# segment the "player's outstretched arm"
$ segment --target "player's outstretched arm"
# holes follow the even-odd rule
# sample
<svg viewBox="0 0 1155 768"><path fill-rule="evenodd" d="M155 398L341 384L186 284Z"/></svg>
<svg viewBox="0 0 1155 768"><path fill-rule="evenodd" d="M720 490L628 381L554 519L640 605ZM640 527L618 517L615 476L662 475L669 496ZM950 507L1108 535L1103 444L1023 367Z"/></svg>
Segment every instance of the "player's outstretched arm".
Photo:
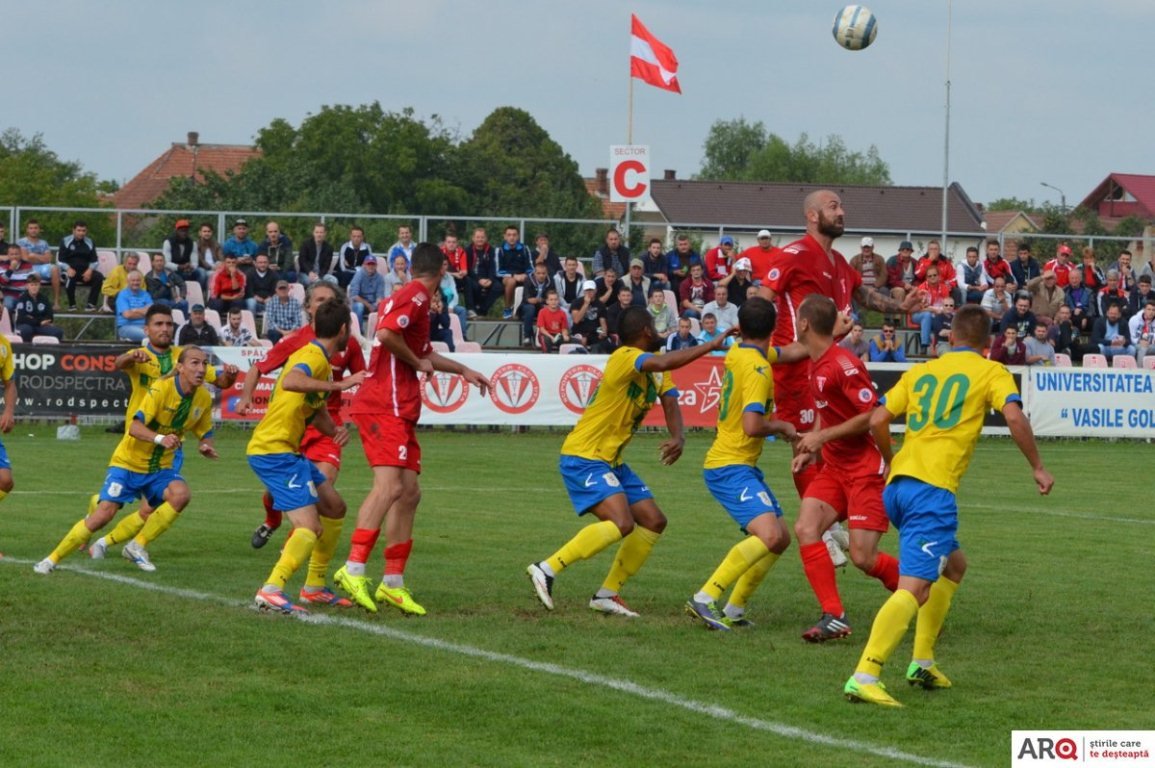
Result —
<svg viewBox="0 0 1155 768"><path fill-rule="evenodd" d="M219 455L215 448L215 445L211 436L207 436L200 439L198 446L198 452L205 458L214 460L219 458Z"/></svg>
<svg viewBox="0 0 1155 768"><path fill-rule="evenodd" d="M431 352L428 359L434 370L461 375L468 383L478 387L482 396L486 395L492 386L489 379L479 372L444 356L437 352Z"/></svg>
<svg viewBox="0 0 1155 768"><path fill-rule="evenodd" d="M733 327L706 343L659 355L652 355L646 358L642 364L641 371L648 373L657 373L676 369L684 366L697 359L710 353L724 348L729 337L737 335L739 331L738 327Z"/></svg>
<svg viewBox="0 0 1155 768"><path fill-rule="evenodd" d="M870 431L884 460L888 466L892 463L893 456L890 433L890 425L894 417L885 406L879 405L871 414L869 418Z"/></svg>
<svg viewBox="0 0 1155 768"><path fill-rule="evenodd" d="M756 411L744 411L742 419L743 432L749 437L764 438L774 435L779 436L788 441L792 442L796 440L798 435L793 425L786 421L768 418L763 414Z"/></svg>
<svg viewBox="0 0 1155 768"><path fill-rule="evenodd" d="M119 370L124 370L139 362L146 362L148 359L148 353L143 347L139 347L121 354L115 359L114 364Z"/></svg>
<svg viewBox="0 0 1155 768"><path fill-rule="evenodd" d="M1015 400L1004 405L1002 412L1006 421L1012 437L1031 467L1038 490L1041 495L1048 495L1053 487L1054 483L1054 478L1044 467L1029 421L1023 412L1020 403Z"/></svg>
<svg viewBox="0 0 1155 768"><path fill-rule="evenodd" d="M861 284L854 290L854 299L860 304L868 308L885 313L899 314L913 312L922 308L926 299L926 294L921 291L913 291L901 302L897 301L890 297L877 292Z"/></svg>
<svg viewBox="0 0 1155 768"><path fill-rule="evenodd" d="M682 454L684 446L684 425L678 399L673 393L661 396L661 402L667 427L670 437L660 445L659 453L661 462L665 465L670 465L677 461Z"/></svg>
<svg viewBox="0 0 1155 768"><path fill-rule="evenodd" d="M327 393L344 390L360 383L364 377L362 373L343 378L340 382L319 380L308 375L298 368L294 368L284 374L281 380L281 387L286 391L302 393Z"/></svg>

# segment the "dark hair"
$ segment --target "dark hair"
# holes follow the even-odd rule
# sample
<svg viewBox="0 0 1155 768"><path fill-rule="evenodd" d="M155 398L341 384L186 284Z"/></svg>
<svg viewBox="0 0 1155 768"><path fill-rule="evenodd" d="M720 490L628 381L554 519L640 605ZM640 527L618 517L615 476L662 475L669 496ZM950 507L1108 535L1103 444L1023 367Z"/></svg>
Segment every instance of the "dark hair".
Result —
<svg viewBox="0 0 1155 768"><path fill-rule="evenodd" d="M968 254L973 252L977 255L979 253L979 249L975 246L971 246L966 249L966 253Z"/></svg>
<svg viewBox="0 0 1155 768"><path fill-rule="evenodd" d="M656 294L662 294L664 297L664 289L659 286L651 286L649 293L650 297Z"/></svg>
<svg viewBox="0 0 1155 768"><path fill-rule="evenodd" d="M87 228L88 226L85 220L76 220L73 225L73 228L82 227Z"/></svg>
<svg viewBox="0 0 1155 768"><path fill-rule="evenodd" d="M507 232L510 230L514 230L518 232L520 237L520 230L518 226L511 224L504 228L503 232Z"/></svg>
<svg viewBox="0 0 1155 768"><path fill-rule="evenodd" d="M838 314L837 308L833 300L820 294L815 293L806 296L799 306L798 312L800 319L806 319L815 332L823 336L832 336Z"/></svg>
<svg viewBox="0 0 1155 768"><path fill-rule="evenodd" d="M22 250L20 246L17 242L12 242L7 244L7 248L9 252L14 250L18 253L22 253Z"/></svg>
<svg viewBox="0 0 1155 768"><path fill-rule="evenodd" d="M773 303L761 297L751 297L744 302L738 311L738 323L744 338L760 341L769 337L773 332L776 322L776 309Z"/></svg>
<svg viewBox="0 0 1155 768"><path fill-rule="evenodd" d="M657 243L661 246L663 244L661 239L656 237L650 239L648 245L653 245L651 244Z"/></svg>
<svg viewBox="0 0 1155 768"><path fill-rule="evenodd" d="M1133 255L1130 250L1126 249L1122 249L1119 253L1120 256L1124 254L1131 256Z"/></svg>
<svg viewBox="0 0 1155 768"><path fill-rule="evenodd" d="M710 312L702 314L701 320L704 321L707 319L713 319L716 323L717 319L715 314Z"/></svg>
<svg viewBox="0 0 1155 768"><path fill-rule="evenodd" d="M548 300L549 296L560 296L555 288L550 288L545 291L544 295L544 299Z"/></svg>
<svg viewBox="0 0 1155 768"><path fill-rule="evenodd" d="M346 303L342 301L333 300L323 302L316 310L313 317L314 331L317 339L330 339L339 336L341 331L349 322L350 309Z"/></svg>
<svg viewBox="0 0 1155 768"><path fill-rule="evenodd" d="M969 347L980 349L984 348L988 342L991 326L990 320L979 305L967 304L958 309L951 324L951 331L955 341Z"/></svg>
<svg viewBox="0 0 1155 768"><path fill-rule="evenodd" d="M169 306L157 303L152 303L147 310L145 319L147 325L155 315L162 315L172 318L172 310Z"/></svg>
<svg viewBox="0 0 1155 768"><path fill-rule="evenodd" d="M632 306L625 309L622 313L619 320L619 335L627 345L639 339L647 328L652 328L653 320L647 308Z"/></svg>
<svg viewBox="0 0 1155 768"><path fill-rule="evenodd" d="M445 257L441 250L435 244L424 242L418 244L414 249L410 266L411 272L414 276L426 276L439 275L443 264L445 261Z"/></svg>
<svg viewBox="0 0 1155 768"><path fill-rule="evenodd" d="M349 229L350 234L355 231L360 232L364 235L364 230L361 226L354 224Z"/></svg>
<svg viewBox="0 0 1155 768"><path fill-rule="evenodd" d="M994 238L990 238L986 241L985 245L987 246L994 245L999 246L999 241Z"/></svg>

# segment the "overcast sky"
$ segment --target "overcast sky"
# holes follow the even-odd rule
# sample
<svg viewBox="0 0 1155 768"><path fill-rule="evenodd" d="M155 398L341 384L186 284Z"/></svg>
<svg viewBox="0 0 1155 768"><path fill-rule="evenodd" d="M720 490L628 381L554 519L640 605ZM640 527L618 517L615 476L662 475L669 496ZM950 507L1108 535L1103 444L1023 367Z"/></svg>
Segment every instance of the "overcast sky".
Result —
<svg viewBox="0 0 1155 768"><path fill-rule="evenodd" d="M681 96L635 83L634 142L651 146L656 176L668 167L689 178L701 165L702 145L712 121L745 116L792 142L804 131L815 139L838 133L852 150L876 145L898 185L942 185L948 0L871 0L880 33L867 51L845 52L831 38L832 20L843 3L808 0L667 0L548 2L521 0L409 0L249 1L42 0L36 3L9 3L5 11L4 108L0 125L42 135L51 149L102 177L124 182L191 129L206 143L247 143L276 116L296 123L323 104L380 102L387 111L412 106L420 116L437 115L466 137L494 107L511 105L526 109L576 161L585 176L608 163L608 145L625 143L627 133L629 16L633 11L680 59ZM978 203L1009 196L1059 203L1059 193L1039 185L1044 181L1059 187L1073 206L1110 172L1155 173L1151 135L1155 105L1148 92L1153 0L1112 0L1080 4L1017 0L957 0L953 6L950 174Z"/></svg>

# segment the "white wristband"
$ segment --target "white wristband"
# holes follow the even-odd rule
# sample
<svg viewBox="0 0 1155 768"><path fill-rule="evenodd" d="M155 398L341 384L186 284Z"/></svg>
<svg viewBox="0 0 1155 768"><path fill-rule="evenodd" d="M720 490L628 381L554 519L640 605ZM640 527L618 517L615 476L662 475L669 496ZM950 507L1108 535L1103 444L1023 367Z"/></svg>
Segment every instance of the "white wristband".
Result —
<svg viewBox="0 0 1155 768"><path fill-rule="evenodd" d="M159 433L154 436L153 442L158 446L163 444L165 436Z"/></svg>

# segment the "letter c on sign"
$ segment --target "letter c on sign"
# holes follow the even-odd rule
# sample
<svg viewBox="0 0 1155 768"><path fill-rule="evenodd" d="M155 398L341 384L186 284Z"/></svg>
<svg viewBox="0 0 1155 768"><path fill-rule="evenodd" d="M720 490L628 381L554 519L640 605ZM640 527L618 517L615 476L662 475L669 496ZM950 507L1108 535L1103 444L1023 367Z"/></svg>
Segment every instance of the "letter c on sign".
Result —
<svg viewBox="0 0 1155 768"><path fill-rule="evenodd" d="M639 174L645 172L646 166L638 160L626 160L619 163L614 170L613 181L614 187L621 196L632 199L642 197L647 187L647 183L644 179L632 184L627 184L626 177L628 173Z"/></svg>

